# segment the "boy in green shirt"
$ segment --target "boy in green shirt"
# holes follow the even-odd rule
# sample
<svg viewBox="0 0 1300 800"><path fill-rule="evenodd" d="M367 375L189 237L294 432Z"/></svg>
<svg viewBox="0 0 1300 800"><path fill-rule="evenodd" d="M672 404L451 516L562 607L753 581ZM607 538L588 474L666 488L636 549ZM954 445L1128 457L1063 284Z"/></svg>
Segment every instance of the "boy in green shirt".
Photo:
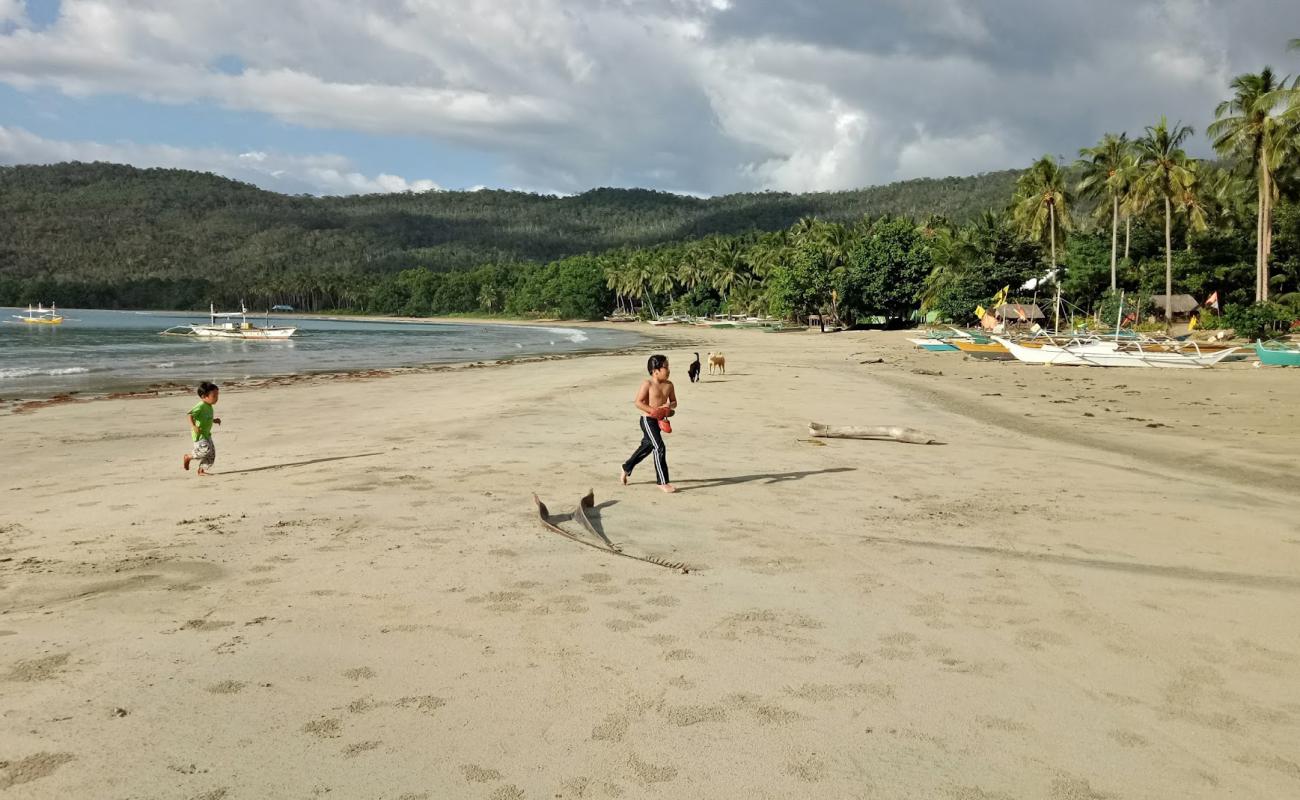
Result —
<svg viewBox="0 0 1300 800"><path fill-rule="evenodd" d="M193 451L183 456L183 468L188 471L192 460L198 459L197 475L208 476L207 470L215 463L216 451L211 435L213 423L220 425L222 421L214 416L213 407L219 400L219 389L214 383L202 382L196 391L201 401L188 412L193 441Z"/></svg>

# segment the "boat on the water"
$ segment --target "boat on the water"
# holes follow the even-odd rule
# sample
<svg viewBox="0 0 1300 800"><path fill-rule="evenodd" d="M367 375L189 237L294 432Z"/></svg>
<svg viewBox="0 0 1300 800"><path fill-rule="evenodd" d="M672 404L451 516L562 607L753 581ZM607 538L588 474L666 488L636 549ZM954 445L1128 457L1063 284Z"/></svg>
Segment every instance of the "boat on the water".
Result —
<svg viewBox="0 0 1300 800"><path fill-rule="evenodd" d="M46 309L40 304L34 307L29 305L25 314L13 315L14 319L22 324L43 325L59 325L63 323L65 318L58 312L53 302L50 308Z"/></svg>
<svg viewBox="0 0 1300 800"><path fill-rule="evenodd" d="M1255 349L1259 359L1257 365L1286 366L1300 367L1300 347L1294 344L1275 341L1265 342L1256 340Z"/></svg>
<svg viewBox="0 0 1300 800"><path fill-rule="evenodd" d="M260 327L248 322L246 309L241 302L241 312L217 313L214 306L210 306L210 315L208 324L197 323L172 327L162 332L163 335L189 336L206 339L277 340L284 340L293 336L298 328L294 327L271 325L268 312L265 325Z"/></svg>

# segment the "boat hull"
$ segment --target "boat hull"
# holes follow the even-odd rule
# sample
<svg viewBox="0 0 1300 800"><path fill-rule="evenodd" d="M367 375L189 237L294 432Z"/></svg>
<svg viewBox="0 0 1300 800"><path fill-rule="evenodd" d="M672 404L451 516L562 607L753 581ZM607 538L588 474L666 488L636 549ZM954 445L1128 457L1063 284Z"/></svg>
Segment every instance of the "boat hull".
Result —
<svg viewBox="0 0 1300 800"><path fill-rule="evenodd" d="M25 324L40 325L60 325L63 321L63 317L45 318L31 318L19 317L20 321Z"/></svg>
<svg viewBox="0 0 1300 800"><path fill-rule="evenodd" d="M932 352L937 352L956 351L957 347L945 341L934 339L914 338L907 340L922 349Z"/></svg>
<svg viewBox="0 0 1300 800"><path fill-rule="evenodd" d="M1235 352L1237 348L1229 348L1208 353L1195 354L1166 351L1135 351L1117 350L1109 352L1086 352L1080 355L1088 365L1107 367L1178 368L1205 368L1215 365Z"/></svg>
<svg viewBox="0 0 1300 800"><path fill-rule="evenodd" d="M1042 365L1059 365L1080 366L1086 363L1079 354L1071 352L1059 345L1043 344L1036 347L1030 347L999 337L994 337L995 341L1007 348L1014 358L1024 363Z"/></svg>
<svg viewBox="0 0 1300 800"><path fill-rule="evenodd" d="M210 339L270 340L283 340L292 337L297 328L254 329L208 329L194 326L193 333L196 337Z"/></svg>
<svg viewBox="0 0 1300 800"><path fill-rule="evenodd" d="M971 340L953 340L954 347L973 359L986 360L1012 361L1016 359L1006 347L995 342L982 343Z"/></svg>
<svg viewBox="0 0 1300 800"><path fill-rule="evenodd" d="M1289 366L1300 367L1300 350L1281 349L1268 347L1262 343L1256 343L1255 348L1261 364L1273 366Z"/></svg>

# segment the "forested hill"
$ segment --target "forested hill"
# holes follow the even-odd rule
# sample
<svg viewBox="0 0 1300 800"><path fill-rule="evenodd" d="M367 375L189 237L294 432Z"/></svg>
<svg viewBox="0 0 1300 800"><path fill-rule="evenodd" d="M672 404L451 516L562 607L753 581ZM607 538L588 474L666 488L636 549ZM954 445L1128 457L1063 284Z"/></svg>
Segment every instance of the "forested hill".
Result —
<svg viewBox="0 0 1300 800"><path fill-rule="evenodd" d="M574 254L694 239L708 235L781 230L805 216L844 221L887 213L922 218L938 214L960 223L987 209L1005 207L1018 172L1007 171L966 178L924 179L847 192L806 194L750 193L702 199L646 190L600 189L565 198L506 191L440 192L337 197L286 196L206 173L169 169L144 169L105 163L68 163L49 166L0 167L0 290L49 286L52 295L60 285L97 286L107 303L132 305L131 298L116 296L113 288L130 284L225 283L230 286L306 274L344 276L424 267L436 271L523 260L545 261ZM150 298L147 302L192 302L187 292L173 298Z"/></svg>

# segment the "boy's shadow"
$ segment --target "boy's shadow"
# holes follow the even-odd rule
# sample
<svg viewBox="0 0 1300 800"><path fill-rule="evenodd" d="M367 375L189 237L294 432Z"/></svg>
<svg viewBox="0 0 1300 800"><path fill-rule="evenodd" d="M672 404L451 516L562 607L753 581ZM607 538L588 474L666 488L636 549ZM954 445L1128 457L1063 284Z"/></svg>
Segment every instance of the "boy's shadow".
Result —
<svg viewBox="0 0 1300 800"><path fill-rule="evenodd" d="M821 470L816 470L744 475L731 477L707 479L697 479L673 482L679 487L677 492L684 492L759 481L765 481L769 484L799 480L812 475L830 474L857 471L854 467L837 467ZM688 487L681 484L693 484Z"/></svg>
<svg viewBox="0 0 1300 800"><path fill-rule="evenodd" d="M372 452L345 456L325 457L296 462L277 464L221 472L220 474L227 475L244 474L272 470L313 465L322 463L383 455L381 452Z"/></svg>

